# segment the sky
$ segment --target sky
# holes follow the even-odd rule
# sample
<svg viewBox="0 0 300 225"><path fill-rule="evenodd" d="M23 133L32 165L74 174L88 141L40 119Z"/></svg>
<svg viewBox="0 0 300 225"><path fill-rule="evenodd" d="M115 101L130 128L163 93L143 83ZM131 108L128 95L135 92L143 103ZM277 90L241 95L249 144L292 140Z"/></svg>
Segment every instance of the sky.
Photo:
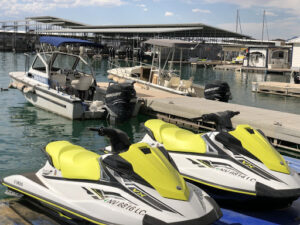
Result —
<svg viewBox="0 0 300 225"><path fill-rule="evenodd" d="M279 38L286 39L300 35L300 0L0 0L0 21L13 20L21 20L26 17L37 16L53 16L75 21L91 25L111 25L134 24L194 23L202 23L232 31L236 31L236 20L237 10L239 10L241 25L241 29L237 32L249 35L258 39L262 39L262 29L263 13L265 9L266 23L264 31L264 40L270 40Z"/></svg>

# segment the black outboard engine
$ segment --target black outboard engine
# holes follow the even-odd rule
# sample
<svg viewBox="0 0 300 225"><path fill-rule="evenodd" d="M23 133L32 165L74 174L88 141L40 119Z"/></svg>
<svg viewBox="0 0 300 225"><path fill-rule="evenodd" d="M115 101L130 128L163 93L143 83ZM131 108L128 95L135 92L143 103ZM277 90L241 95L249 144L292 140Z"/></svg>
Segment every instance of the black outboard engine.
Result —
<svg viewBox="0 0 300 225"><path fill-rule="evenodd" d="M300 76L299 72L295 72L294 70L293 75L295 85L296 84L300 84Z"/></svg>
<svg viewBox="0 0 300 225"><path fill-rule="evenodd" d="M231 99L231 95L230 88L227 82L222 81L218 80L216 80L212 82L205 85L204 94L205 99L214 100L225 102L228 102L229 99Z"/></svg>
<svg viewBox="0 0 300 225"><path fill-rule="evenodd" d="M134 88L134 82L132 83L110 83L110 84L107 89L105 97L105 101L107 110L110 117L110 121L114 123L115 122L123 122L129 119L132 115L137 101L136 92Z"/></svg>

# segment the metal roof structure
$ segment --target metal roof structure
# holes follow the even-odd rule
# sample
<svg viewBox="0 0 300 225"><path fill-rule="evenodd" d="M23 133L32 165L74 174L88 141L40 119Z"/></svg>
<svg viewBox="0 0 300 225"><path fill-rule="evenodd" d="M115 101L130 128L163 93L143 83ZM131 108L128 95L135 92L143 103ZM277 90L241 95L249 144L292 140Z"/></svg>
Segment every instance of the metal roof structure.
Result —
<svg viewBox="0 0 300 225"><path fill-rule="evenodd" d="M69 34L89 33L114 37L119 35L129 37L134 37L136 36L148 38L158 36L156 35L163 34L160 36L171 38L197 38L201 37L206 38L230 38L251 39L250 36L214 27L199 23L171 24L157 24L135 25L107 25L95 26L87 25L75 22L54 17L31 17L27 19L32 19L39 22L53 24L53 23L66 29L56 29L40 30L39 33L50 34L62 34L60 33Z"/></svg>
<svg viewBox="0 0 300 225"><path fill-rule="evenodd" d="M48 16L41 16L37 17L26 17L26 20L29 21L34 21L40 23L56 25L60 26L64 28L72 27L83 26L87 26L87 24L75 22L75 21L68 20L56 17Z"/></svg>
<svg viewBox="0 0 300 225"><path fill-rule="evenodd" d="M197 44L197 43L180 40L166 39L150 39L144 42L144 43L160 47L175 48L184 48L188 49L193 48L198 45Z"/></svg>

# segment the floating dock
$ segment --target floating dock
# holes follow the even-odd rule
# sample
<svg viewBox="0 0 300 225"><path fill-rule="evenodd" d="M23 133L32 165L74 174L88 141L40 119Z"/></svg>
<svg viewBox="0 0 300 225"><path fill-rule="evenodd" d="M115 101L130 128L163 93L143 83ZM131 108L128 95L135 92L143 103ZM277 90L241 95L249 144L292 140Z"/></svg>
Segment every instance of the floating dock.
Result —
<svg viewBox="0 0 300 225"><path fill-rule="evenodd" d="M224 64L222 65L217 65L213 68L216 70L229 70L242 72L257 73L262 73L266 74L268 73L285 74L289 74L293 71L291 69L285 68L268 68L262 67L264 68L256 67L247 67L237 64Z"/></svg>
<svg viewBox="0 0 300 225"><path fill-rule="evenodd" d="M215 66L224 64L224 62L222 61L218 61L220 60L216 61L212 60L213 61L207 60L209 61L202 61L192 62L191 64L192 66L203 67L207 68L208 67L215 67Z"/></svg>
<svg viewBox="0 0 300 225"><path fill-rule="evenodd" d="M252 85L252 90L253 92L262 93L272 94L285 96L300 97L300 84L289 83L277 82L253 82Z"/></svg>
<svg viewBox="0 0 300 225"><path fill-rule="evenodd" d="M262 67L264 68L254 67L248 67L242 66L241 69L242 72L260 73L271 73L284 74L282 75L286 74L290 74L292 71L291 69L285 68L268 68Z"/></svg>
<svg viewBox="0 0 300 225"><path fill-rule="evenodd" d="M11 199L7 199L3 200L0 201L0 224L3 225L55 225L64 224L59 222L58 222L56 218L54 220L53 216L47 215L42 211L38 208L32 204L26 201L12 198Z"/></svg>
<svg viewBox="0 0 300 225"><path fill-rule="evenodd" d="M242 66L239 64L230 64L228 65L218 65L214 67L214 70L224 70L237 71L241 71Z"/></svg>
<svg viewBox="0 0 300 225"><path fill-rule="evenodd" d="M245 225L258 225L262 224L267 225L283 224L296 225L300 224L300 199L298 199L289 207L283 209L273 210L252 210L228 208L223 207L221 209L223 213L223 217L219 221L215 222L215 225L230 225L234 224ZM49 214L36 205L23 200L13 199L7 199L0 201L0 225L62 225L66 223L59 219L59 215ZM300 160L294 159L289 157L285 157L291 167L300 173Z"/></svg>
<svg viewBox="0 0 300 225"><path fill-rule="evenodd" d="M280 151L297 156L299 156L300 150L300 115L288 113L253 107L241 105L208 100L201 98L183 96L170 93L155 89L149 89L143 85L135 84L135 89L140 100L142 113L156 117L168 122L173 123L186 128L193 129L197 131L205 129L214 130L214 124L204 122L199 118L204 114L228 110L239 111L240 115L235 116L233 119L233 125L242 124L248 124L257 129L261 129L270 140L275 147L281 147ZM108 83L98 83L98 86L102 89L104 94Z"/></svg>

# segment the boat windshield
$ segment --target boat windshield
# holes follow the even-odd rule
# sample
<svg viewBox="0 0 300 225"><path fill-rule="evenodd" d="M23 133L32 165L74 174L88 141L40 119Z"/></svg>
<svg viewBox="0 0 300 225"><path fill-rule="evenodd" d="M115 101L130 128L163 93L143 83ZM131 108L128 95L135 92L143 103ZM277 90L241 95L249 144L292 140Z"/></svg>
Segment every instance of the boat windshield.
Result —
<svg viewBox="0 0 300 225"><path fill-rule="evenodd" d="M63 54L57 54L54 61L52 65L51 71L57 71L61 69L64 70L73 70L78 59L76 56Z"/></svg>
<svg viewBox="0 0 300 225"><path fill-rule="evenodd" d="M81 60L80 60L77 65L76 67L76 71L86 74L92 75L92 72L90 66L89 66Z"/></svg>

